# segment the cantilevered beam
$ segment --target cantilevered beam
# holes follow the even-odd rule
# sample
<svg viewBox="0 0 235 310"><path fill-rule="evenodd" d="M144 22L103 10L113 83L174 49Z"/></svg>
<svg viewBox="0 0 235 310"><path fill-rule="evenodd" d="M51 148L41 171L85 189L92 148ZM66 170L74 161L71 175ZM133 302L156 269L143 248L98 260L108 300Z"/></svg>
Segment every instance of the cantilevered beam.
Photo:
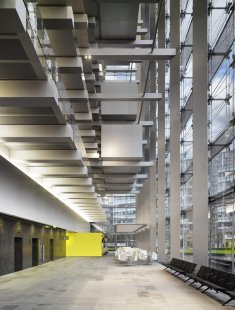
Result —
<svg viewBox="0 0 235 310"><path fill-rule="evenodd" d="M136 34L139 35L146 35L148 33L148 29L146 28L141 28L137 27L137 30Z"/></svg>
<svg viewBox="0 0 235 310"><path fill-rule="evenodd" d="M63 193L63 197L67 199L87 199L85 198L90 199L95 199L97 198L97 194L96 193L92 193L91 191L91 193L87 192L88 193L84 193L78 192L80 193Z"/></svg>
<svg viewBox="0 0 235 310"><path fill-rule="evenodd" d="M157 3L160 1L158 0L118 0L118 2L123 3ZM104 2L111 3L117 3L117 0L91 0L92 2L99 3L106 3Z"/></svg>
<svg viewBox="0 0 235 310"><path fill-rule="evenodd" d="M95 131L96 130L81 130L79 131L80 135L84 138L85 137L95 137L96 136Z"/></svg>
<svg viewBox="0 0 235 310"><path fill-rule="evenodd" d="M107 178L108 179L112 179L112 178L116 179L119 178L123 180L130 179L134 180L135 179L146 179L148 178L148 174L134 174L136 173L128 174L124 174L126 175L120 174L108 174L100 173L96 173L92 176L96 179L100 179L102 180Z"/></svg>
<svg viewBox="0 0 235 310"><path fill-rule="evenodd" d="M93 202L79 203L74 204L78 207L83 208L90 208L99 207L101 208L98 202L96 201Z"/></svg>
<svg viewBox="0 0 235 310"><path fill-rule="evenodd" d="M111 94L105 93L92 93L88 94L88 92L83 90L67 90L63 97L63 99L68 99L72 101L76 101L80 103L83 102L87 102L88 100L92 101L96 100L97 101L154 101L158 100L162 98L162 95L158 93L145 93L144 96L140 93L135 94L121 93L115 93Z"/></svg>
<svg viewBox="0 0 235 310"><path fill-rule="evenodd" d="M74 113L74 117L76 122L79 123L91 123L92 121L92 115L89 111L88 113Z"/></svg>
<svg viewBox="0 0 235 310"><path fill-rule="evenodd" d="M53 80L45 81L33 81L35 80L27 81L15 80L13 81L9 80L0 81L0 107L6 107L29 108L27 107L34 108L39 107L41 108L46 107L50 107L60 123L64 123L65 121L60 107L58 103L58 98L59 94L54 81Z"/></svg>
<svg viewBox="0 0 235 310"><path fill-rule="evenodd" d="M0 32L8 34L13 33L25 32L27 27L26 22L26 14L27 14L25 5L23 0L20 0L16 1L0 1L1 24L1 28Z"/></svg>
<svg viewBox="0 0 235 310"><path fill-rule="evenodd" d="M117 166L124 167L149 167L153 166L153 162L149 161L136 161L138 162L132 161L103 161L102 164L103 167L113 167Z"/></svg>
<svg viewBox="0 0 235 310"><path fill-rule="evenodd" d="M96 143L84 143L84 145L85 149L96 150L98 149L98 144Z"/></svg>
<svg viewBox="0 0 235 310"><path fill-rule="evenodd" d="M111 94L100 93L96 93L94 94L89 94L89 100L108 101L154 101L158 100L162 98L162 95L158 93L145 93L144 97L142 94L115 94L117 93Z"/></svg>
<svg viewBox="0 0 235 310"><path fill-rule="evenodd" d="M114 40L101 40L97 41L98 45L103 48L103 47L122 48L131 48L136 47L145 48L149 48L152 46L153 42L152 40Z"/></svg>
<svg viewBox="0 0 235 310"><path fill-rule="evenodd" d="M72 127L69 125L9 125L0 125L0 138L7 142L36 142L34 143L41 142L66 142L70 144L74 148L75 146L73 142L73 137L74 135Z"/></svg>
<svg viewBox="0 0 235 310"><path fill-rule="evenodd" d="M113 61L118 60L132 61L157 60L168 60L175 56L176 50L172 48L161 48L159 49L155 48L152 53L150 48L142 48L144 49L138 48L134 49L130 48L121 49L113 48L92 48L88 49L78 49L78 55L83 57L87 56L91 57L91 60L109 60Z"/></svg>
<svg viewBox="0 0 235 310"><path fill-rule="evenodd" d="M130 67L123 69L118 67L112 66L108 66L110 67L106 67L105 70L107 72L115 72L113 73L122 72L128 73L132 72L136 72L137 70L137 68L133 68L133 69Z"/></svg>
<svg viewBox="0 0 235 310"><path fill-rule="evenodd" d="M32 101L37 98L37 102L39 102L43 100L43 98L48 98L46 99L53 98L54 100L58 100L58 95L59 97L58 91L55 84L53 80L47 81L25 81L17 80L11 81L3 80L1 81L0 82L0 99L1 99L0 103L5 100L9 98L13 99L11 100L16 100L16 98L21 98L23 102L24 101L28 98ZM41 106L45 106L44 104Z"/></svg>
<svg viewBox="0 0 235 310"><path fill-rule="evenodd" d="M92 199L94 198L79 198L81 199L78 198L76 199L71 199L71 202L76 204L77 203L82 203L86 204L87 203L91 203L96 201L97 200L94 200L98 198ZM97 203L98 205L98 202Z"/></svg>
<svg viewBox="0 0 235 310"><path fill-rule="evenodd" d="M143 184L137 184L131 183L133 184L119 183L112 183L108 184L104 184L105 188L115 190L115 189L119 190L123 189L124 190L130 188L130 189L133 188L139 188L143 187Z"/></svg>
<svg viewBox="0 0 235 310"><path fill-rule="evenodd" d="M142 167L149 167L153 166L153 162L135 161L122 161L124 160L116 161L109 160L107 161L102 161L104 162L99 161L95 161L91 162L87 161L84 161L89 168L89 166L96 167L105 168L110 168L111 171L107 173L113 173L111 172L113 168L118 168L118 169L122 168L127 169L127 168L138 169ZM124 173L132 173L127 171ZM134 173L132 174L137 174L137 172L132 172ZM108 172L103 172L106 173Z"/></svg>
<svg viewBox="0 0 235 310"><path fill-rule="evenodd" d="M95 190L94 186L56 186L56 190L57 190L62 193L94 193L95 191Z"/></svg>
<svg viewBox="0 0 235 310"><path fill-rule="evenodd" d="M66 6L42 6L38 5L37 8L38 18L43 20L43 24L46 29L55 30L62 30L60 29L72 30L74 27L74 17L72 7Z"/></svg>
<svg viewBox="0 0 235 310"><path fill-rule="evenodd" d="M29 172L31 175L40 176L72 176L83 177L87 177L88 173L88 171L87 167L67 166L52 166L50 167L39 166L35 167L29 167Z"/></svg>
<svg viewBox="0 0 235 310"><path fill-rule="evenodd" d="M61 177L55 178L47 177L49 178L44 178L43 181L44 184L50 186L78 186L91 186L92 184L92 179L90 178L79 178L75 177L69 178L70 177L66 178Z"/></svg>
<svg viewBox="0 0 235 310"><path fill-rule="evenodd" d="M83 65L81 59L77 57L56 57L56 59L60 73L63 74L81 74L83 71Z"/></svg>
<svg viewBox="0 0 235 310"><path fill-rule="evenodd" d="M132 191L134 190L129 191L117 190L118 191L110 190L104 190L103 192L110 194L124 194L133 195L138 194L141 192L139 191Z"/></svg>
<svg viewBox="0 0 235 310"><path fill-rule="evenodd" d="M75 150L23 150L17 151L19 150L15 151L11 151L10 155L11 159L15 162L22 162L22 163L26 162L31 163L50 163L65 162L69 162L78 163L82 161L81 154L79 151Z"/></svg>

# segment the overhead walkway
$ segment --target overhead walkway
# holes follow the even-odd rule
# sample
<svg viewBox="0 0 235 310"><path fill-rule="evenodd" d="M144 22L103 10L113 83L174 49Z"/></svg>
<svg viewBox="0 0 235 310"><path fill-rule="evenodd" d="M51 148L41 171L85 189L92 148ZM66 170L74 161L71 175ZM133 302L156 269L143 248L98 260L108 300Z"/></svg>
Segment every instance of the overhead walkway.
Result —
<svg viewBox="0 0 235 310"><path fill-rule="evenodd" d="M38 309L63 310L72 309L87 310L121 310L125 309L130 310L170 310L179 308L182 310L212 310L222 309L223 295L219 296L220 302L215 300L210 297L199 292L163 271L163 267L160 264L151 266L121 266L114 263L114 257L107 256L99 258L68 258L59 260L22 271L0 277L0 309L34 310ZM226 306L226 309L234 309L234 306Z"/></svg>

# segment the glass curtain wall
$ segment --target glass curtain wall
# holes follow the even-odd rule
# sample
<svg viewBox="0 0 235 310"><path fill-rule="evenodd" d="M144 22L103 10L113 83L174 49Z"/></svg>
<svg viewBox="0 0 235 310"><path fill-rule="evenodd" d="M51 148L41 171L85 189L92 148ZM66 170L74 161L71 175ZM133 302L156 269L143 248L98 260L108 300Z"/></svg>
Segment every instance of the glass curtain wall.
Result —
<svg viewBox="0 0 235 310"><path fill-rule="evenodd" d="M192 76L193 60L192 54L193 50L192 48L193 38L193 18L192 12L193 0L185 0L180 2L180 66L181 64L180 88L181 125L180 149L181 167L181 233L180 239L181 257L186 260L192 260L193 249L192 240L193 229L192 218L193 207L192 202L192 191L193 177L192 173L193 163L193 125L192 104L193 80Z"/></svg>
<svg viewBox="0 0 235 310"><path fill-rule="evenodd" d="M235 102L234 97L234 66L235 56L234 33L235 29L234 20L234 2L223 0L214 0L209 3L208 17L209 33L209 61L208 65L209 73L208 81L209 86L208 107L208 112L209 118L208 122L209 132L209 176L210 180L209 197L209 210L210 228L209 249L210 265L220 269L234 272L234 233L235 229L234 216L234 166L235 162L234 151L234 117L235 113L234 106Z"/></svg>
<svg viewBox="0 0 235 310"><path fill-rule="evenodd" d="M235 151L234 142L235 132L234 128L235 120L234 78L235 56L235 45L234 40L235 36L234 1L222 0L208 1L208 157L209 167L208 171L209 177L208 207L209 235L209 262L210 266L225 270L234 272L234 258L235 212L234 208L235 176L234 170L235 166ZM180 54L181 84L180 89L181 123L180 151L181 155L181 257L186 260L192 260L193 248L192 238L193 234L193 225L192 221L193 209L192 201L193 171L193 78L192 74L193 64L193 0L180 0ZM166 201L165 205L166 237L166 246L167 261L170 257L170 191L169 187L170 181L170 165L169 142L170 125L169 118L170 112L168 100L169 80L169 64L166 64L166 107L165 122L166 144ZM170 0L165 0L166 14L165 18L166 30L166 47L169 47L170 9Z"/></svg>
<svg viewBox="0 0 235 310"><path fill-rule="evenodd" d="M165 217L166 237L165 235L166 244L165 251L167 260L169 260L171 252L170 251L170 154L169 150L170 138L170 117L169 94L170 71L169 63L167 60L165 70L166 70L165 85L165 90L166 88L165 95L165 136L166 140L165 149L165 153L166 183L165 202L166 210ZM170 0L165 1L165 14L166 12L165 27L166 48L169 47L170 25Z"/></svg>
<svg viewBox="0 0 235 310"><path fill-rule="evenodd" d="M134 247L136 243L136 238L135 234L129 234L121 233L117 234L115 230L115 224L132 224L136 222L136 200L135 196L131 195L109 195L103 198L103 207L106 213L107 219L106 229L105 229L107 237L107 248L115 248L121 246L129 246Z"/></svg>
<svg viewBox="0 0 235 310"><path fill-rule="evenodd" d="M209 249L210 265L219 268L232 271L234 229L233 216L233 208L234 198L230 188L233 186L234 157L233 146L234 133L233 135L234 125L233 125L234 113L234 2L223 0L209 1L208 8L208 41L209 45L208 54L208 133L209 163L209 225L210 229L209 242ZM192 42L193 42L192 32L193 26L193 0L181 0L181 53L181 126L182 130L181 135L181 253L183 258L187 260L192 259L193 250L192 237L193 233L192 216L193 209L192 200L192 187L193 183L192 166L193 136L193 116L192 112L193 84L192 70L193 52Z"/></svg>

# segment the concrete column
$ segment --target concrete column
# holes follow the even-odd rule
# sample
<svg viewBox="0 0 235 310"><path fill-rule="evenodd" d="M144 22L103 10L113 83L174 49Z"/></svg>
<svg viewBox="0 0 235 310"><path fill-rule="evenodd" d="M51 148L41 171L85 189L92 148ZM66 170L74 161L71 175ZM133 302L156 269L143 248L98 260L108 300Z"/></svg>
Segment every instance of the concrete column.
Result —
<svg viewBox="0 0 235 310"><path fill-rule="evenodd" d="M137 208L136 221L137 223L146 224L149 226L150 214L149 188L149 179L144 182L144 185L137 197ZM145 249L149 251L150 249L150 230L146 230L140 232L136 235L137 247ZM147 74L148 68L148 62L142 62L140 69L140 83L139 87L141 92L143 92ZM141 17L143 18L145 27L148 27L149 15L149 5L145 4L142 4L142 11ZM149 114L149 103L144 101L141 111L140 120L148 120ZM149 160L149 149L144 148L144 152L143 153L146 160ZM148 128L144 128L144 138L148 140ZM148 79L146 90L149 91L149 81ZM147 170L146 173L150 173Z"/></svg>
<svg viewBox="0 0 235 310"><path fill-rule="evenodd" d="M137 222L147 224L149 229L137 234L137 245L149 251L156 251L156 177L156 102L146 102L143 106L141 117L141 119L150 120L154 121L154 126L148 129L145 129L145 133L146 137L150 142L148 146L145 150L145 159L153 161L153 166L148 169L149 179L145 181L145 183L137 200ZM150 29L150 36L152 39L155 29L155 5L151 4L145 4L143 13L144 25ZM152 93L156 93L156 62L151 60L150 68L146 90ZM143 63L141 69L141 83L142 91L145 84L147 72L148 72L148 63Z"/></svg>
<svg viewBox="0 0 235 310"><path fill-rule="evenodd" d="M208 265L208 167L207 126L207 90L208 80L207 61L208 57L207 34L207 1L200 1L194 0L193 3L193 261L199 265Z"/></svg>
<svg viewBox="0 0 235 310"><path fill-rule="evenodd" d="M171 238L170 242L171 246L171 257L180 257L180 53L179 47L180 43L180 0L170 0L170 46L176 48L176 56L171 60L170 67L170 94L169 98L170 106L170 212Z"/></svg>
<svg viewBox="0 0 235 310"><path fill-rule="evenodd" d="M150 144L149 147L150 159L153 163L153 166L149 170L149 176L150 180L149 189L149 221L150 232L149 237L149 245L150 251L156 251L156 230L157 212L156 203L157 195L156 172L156 110L157 102L151 102L149 112L149 119L155 124L150 128L149 137ZM156 93L156 61L150 61L149 85L149 89L150 93ZM155 33L156 19L156 8L155 4L150 4L150 36L152 39Z"/></svg>
<svg viewBox="0 0 235 310"><path fill-rule="evenodd" d="M157 181L158 193L158 221L157 225L158 229L157 233L158 255L159 261L166 261L165 250L165 195L166 184L165 179L166 176L165 171L165 61L158 61L158 90L162 95L162 99L158 103L158 152L157 173L158 177ZM165 48L165 5L162 5L161 13L159 21L158 40L158 48Z"/></svg>

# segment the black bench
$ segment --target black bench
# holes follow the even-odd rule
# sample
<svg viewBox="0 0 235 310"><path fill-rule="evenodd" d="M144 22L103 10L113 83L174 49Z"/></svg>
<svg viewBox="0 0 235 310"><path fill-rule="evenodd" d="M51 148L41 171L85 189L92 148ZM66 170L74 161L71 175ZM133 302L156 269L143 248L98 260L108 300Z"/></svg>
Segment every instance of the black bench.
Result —
<svg viewBox="0 0 235 310"><path fill-rule="evenodd" d="M231 272L228 277L224 286L225 286L226 290L224 293L228 295L230 297L229 300L228 300L224 303L222 304L224 305L231 301L231 300L235 300L235 274L231 274Z"/></svg>
<svg viewBox="0 0 235 310"><path fill-rule="evenodd" d="M221 292L229 296L229 299L222 304L225 305L232 300L235 300L235 274L209 267L205 266L201 266L197 273L194 273L195 268L196 264L179 259L173 257L170 263L162 263L166 268L164 269L169 269L174 272L172 274L175 276L182 275L188 278L184 282L191 280L190 286L194 283L198 283L200 284L197 290L202 289L200 288L205 287L201 292L203 293L210 289L211 289L217 292Z"/></svg>
<svg viewBox="0 0 235 310"><path fill-rule="evenodd" d="M196 273L188 273L185 275L189 278L184 282L186 282L190 280L192 280L194 281L189 284L192 285L194 283L204 283L204 281L207 281L210 277L212 272L212 268L204 266L201 266L198 272ZM202 284L198 289L203 286Z"/></svg>
<svg viewBox="0 0 235 310"><path fill-rule="evenodd" d="M227 304L230 301L235 299L235 291L234 293L235 285L235 274L232 274L227 272L212 268L204 266L201 266L197 274L190 273L185 275L189 278L185 281L186 283L189 279L194 281L189 284L191 285L194 283L200 283L200 286L196 289L200 290L199 289L205 286L206 288L201 291L203 293L207 291L208 289L212 289L217 292L221 292L229 296L230 297L223 305Z"/></svg>
<svg viewBox="0 0 235 310"><path fill-rule="evenodd" d="M172 258L170 263L161 262L162 265L166 267L165 269L172 269L172 267L175 267L177 263L179 260L180 259Z"/></svg>
<svg viewBox="0 0 235 310"><path fill-rule="evenodd" d="M173 271L173 275L177 276L180 275L185 275L189 273L193 273L194 269L195 269L196 265L195 263L190 262L175 258L172 258L171 262L167 264L168 263L162 263L166 268L164 269L170 269Z"/></svg>

